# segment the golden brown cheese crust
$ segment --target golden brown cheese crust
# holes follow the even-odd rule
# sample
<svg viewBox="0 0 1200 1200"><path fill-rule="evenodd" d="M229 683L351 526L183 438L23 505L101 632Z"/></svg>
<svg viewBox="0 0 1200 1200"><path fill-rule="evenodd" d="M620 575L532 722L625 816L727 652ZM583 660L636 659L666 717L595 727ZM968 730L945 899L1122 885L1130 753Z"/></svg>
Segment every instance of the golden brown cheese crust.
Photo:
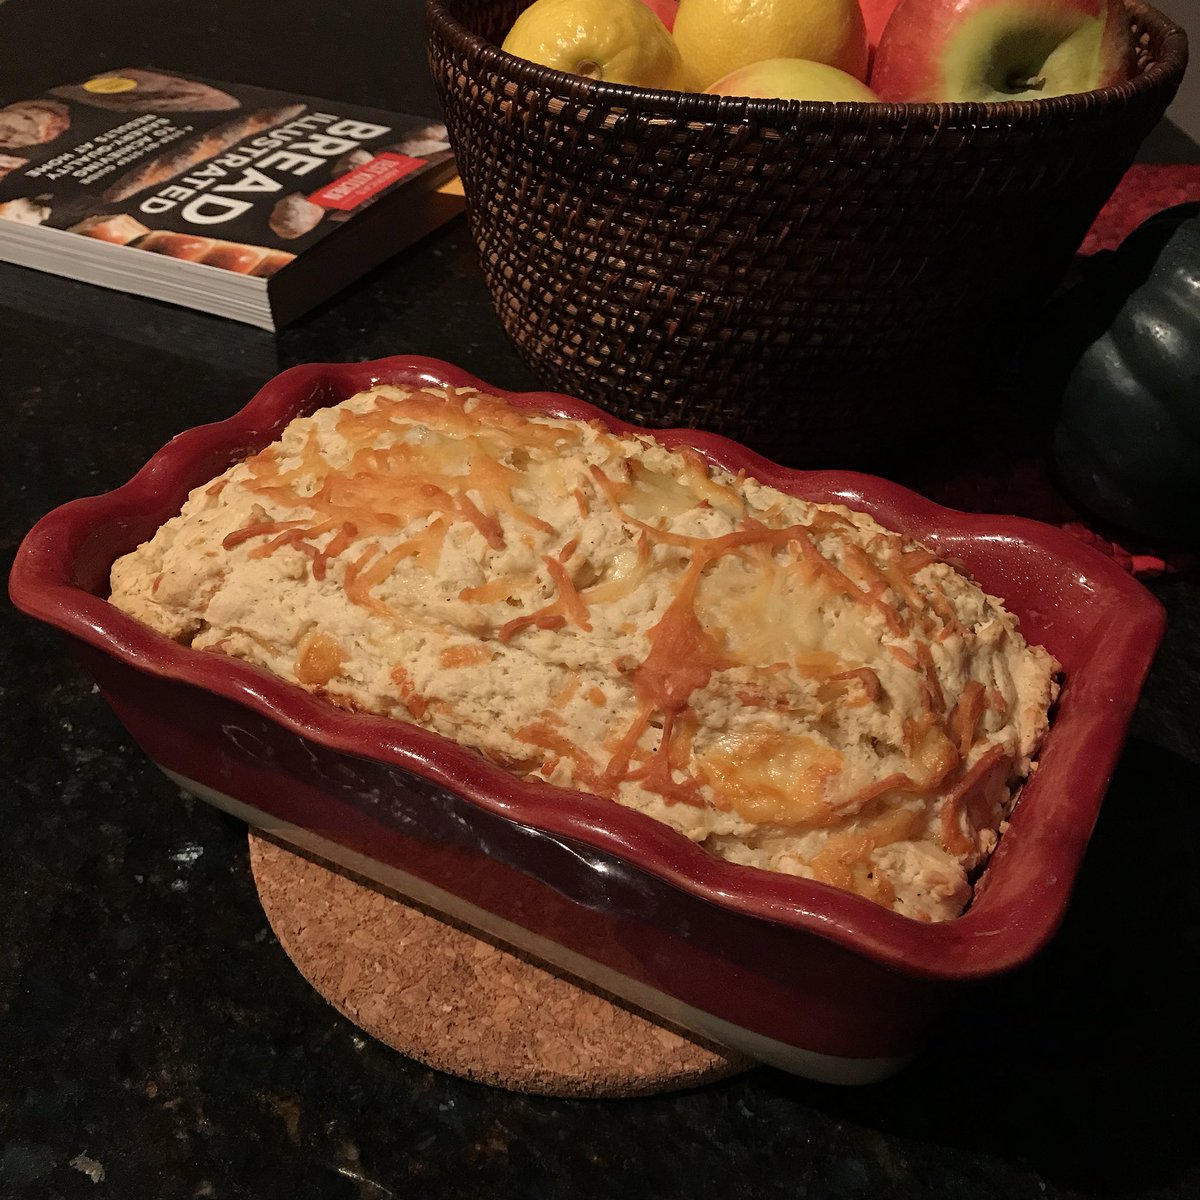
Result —
<svg viewBox="0 0 1200 1200"><path fill-rule="evenodd" d="M816 878L923 920L954 917L970 898L969 876L990 852L1047 726L1058 665L1044 649L1028 646L1000 602L927 551L855 511L798 500L641 437L617 437L592 424L531 415L475 391L379 387L291 424L278 442L192 494L180 515L112 569L112 602L171 638L254 662L342 706L412 721L475 748L518 774L604 795L666 822L711 851L734 862Z"/></svg>

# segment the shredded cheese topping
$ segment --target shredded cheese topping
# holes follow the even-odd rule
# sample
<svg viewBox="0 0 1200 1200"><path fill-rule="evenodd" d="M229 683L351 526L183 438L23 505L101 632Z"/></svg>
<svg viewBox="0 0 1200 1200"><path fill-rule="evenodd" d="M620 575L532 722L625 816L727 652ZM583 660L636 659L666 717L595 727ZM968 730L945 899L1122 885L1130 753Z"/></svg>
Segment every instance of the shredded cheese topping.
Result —
<svg viewBox="0 0 1200 1200"><path fill-rule="evenodd" d="M986 857L1044 730L1058 666L1044 650L1027 646L1001 605L928 551L849 509L811 504L713 467L693 451L669 451L649 439L613 436L597 425L541 416L476 391L380 387L291 424L280 440L194 493L181 515L113 569L113 602L179 640L256 662L341 705L411 719L474 747L511 770L636 806L732 861L813 877L926 920L953 916L969 897L968 874Z"/></svg>

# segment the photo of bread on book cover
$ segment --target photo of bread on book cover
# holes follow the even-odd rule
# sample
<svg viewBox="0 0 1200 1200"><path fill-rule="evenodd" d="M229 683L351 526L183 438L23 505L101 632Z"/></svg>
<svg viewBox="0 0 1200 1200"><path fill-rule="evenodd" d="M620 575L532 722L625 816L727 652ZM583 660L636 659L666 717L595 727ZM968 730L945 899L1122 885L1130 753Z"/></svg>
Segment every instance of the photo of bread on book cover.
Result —
<svg viewBox="0 0 1200 1200"><path fill-rule="evenodd" d="M270 278L294 264L313 246L352 227L365 210L399 190L423 196L453 176L455 168L445 127L432 119L189 77L155 69L125 67L51 89L42 97L0 103L0 258L112 286L108 281L30 258L30 228L39 227L257 278ZM406 242L394 234L382 240L375 261ZM422 219L416 237L427 230L430 221Z"/></svg>

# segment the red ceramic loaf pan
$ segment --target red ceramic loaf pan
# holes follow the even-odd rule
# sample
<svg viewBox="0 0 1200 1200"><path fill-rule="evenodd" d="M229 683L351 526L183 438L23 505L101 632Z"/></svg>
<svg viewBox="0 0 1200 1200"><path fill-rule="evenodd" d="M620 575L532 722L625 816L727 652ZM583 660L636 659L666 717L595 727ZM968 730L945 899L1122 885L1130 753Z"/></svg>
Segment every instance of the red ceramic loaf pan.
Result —
<svg viewBox="0 0 1200 1200"><path fill-rule="evenodd" d="M458 385L497 391L450 365L426 358L400 357L364 363L297 367L272 380L236 417L180 434L122 488L67 504L42 519L23 542L10 578L11 598L24 611L66 632L112 707L150 757L185 789L290 841L519 947L680 1026L788 1071L827 1081L866 1082L883 1078L907 1060L955 986L1002 972L1027 960L1045 944L1059 923L1164 620L1157 601L1112 563L1062 532L1030 521L952 512L880 479L842 472L784 470L726 439L687 429L654 434L789 493L862 509L965 569L1018 615L1027 638L1045 644L1064 664L1064 688L1039 763L964 916L941 924L922 924L818 883L739 866L713 858L665 825L603 799L515 778L469 750L406 723L345 712L248 664L176 645L105 603L111 564L178 511L189 491L275 439L289 421L377 383ZM544 392L508 396L521 407L633 429L580 401Z"/></svg>

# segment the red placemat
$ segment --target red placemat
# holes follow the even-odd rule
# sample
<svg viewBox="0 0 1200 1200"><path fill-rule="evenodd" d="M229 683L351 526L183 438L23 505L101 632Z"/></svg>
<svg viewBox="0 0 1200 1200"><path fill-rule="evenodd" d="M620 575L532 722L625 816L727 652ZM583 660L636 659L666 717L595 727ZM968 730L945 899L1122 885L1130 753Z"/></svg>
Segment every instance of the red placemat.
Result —
<svg viewBox="0 0 1200 1200"><path fill-rule="evenodd" d="M1144 221L1158 212L1185 203L1200 201L1200 165L1175 165L1135 164L1128 171L1086 235L1078 253L1087 256L1103 250L1114 250L1125 237Z"/></svg>

